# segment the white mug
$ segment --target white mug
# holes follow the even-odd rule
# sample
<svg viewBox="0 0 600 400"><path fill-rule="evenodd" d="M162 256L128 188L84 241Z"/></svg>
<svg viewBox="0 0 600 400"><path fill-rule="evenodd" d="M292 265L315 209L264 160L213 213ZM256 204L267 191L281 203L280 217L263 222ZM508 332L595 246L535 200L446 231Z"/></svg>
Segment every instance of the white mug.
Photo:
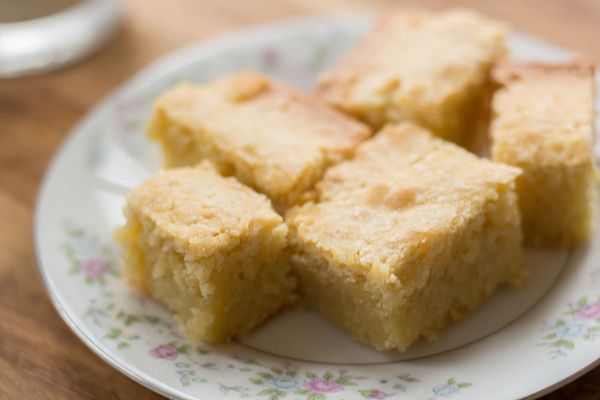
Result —
<svg viewBox="0 0 600 400"><path fill-rule="evenodd" d="M14 77L54 69L75 61L89 54L100 47L104 43L115 33L119 25L122 11L122 0L83 0L53 14L15 22L0 22L0 77ZM0 6L0 21L4 21L19 17L18 10L6 10L4 17ZM31 6L22 12L36 13L44 11ZM17 2L17 5L25 5L24 2Z"/></svg>

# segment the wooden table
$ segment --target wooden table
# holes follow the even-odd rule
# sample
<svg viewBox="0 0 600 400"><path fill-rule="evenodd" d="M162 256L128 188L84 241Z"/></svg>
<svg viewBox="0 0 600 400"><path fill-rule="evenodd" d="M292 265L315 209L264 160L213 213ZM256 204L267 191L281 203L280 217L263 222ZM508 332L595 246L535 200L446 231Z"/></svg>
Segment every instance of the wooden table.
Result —
<svg viewBox="0 0 600 400"><path fill-rule="evenodd" d="M49 160L68 131L102 97L152 60L185 44L224 32L287 17L341 11L368 10L388 10L398 6L399 1L337 0L234 1L220 0L132 0L127 3L124 27L116 39L96 55L72 67L56 72L28 78L0 81L0 398L21 399L151 399L160 397L125 377L104 363L82 344L62 321L50 303L39 279L32 243L32 213L39 184ZM599 61L600 51L600 0L537 0L533 1L509 0L461 0L453 3L469 6L512 23L516 27L580 51ZM600 399L600 367L547 397L551 399ZM444 0L406 1L410 5L428 5L438 8L450 3Z"/></svg>

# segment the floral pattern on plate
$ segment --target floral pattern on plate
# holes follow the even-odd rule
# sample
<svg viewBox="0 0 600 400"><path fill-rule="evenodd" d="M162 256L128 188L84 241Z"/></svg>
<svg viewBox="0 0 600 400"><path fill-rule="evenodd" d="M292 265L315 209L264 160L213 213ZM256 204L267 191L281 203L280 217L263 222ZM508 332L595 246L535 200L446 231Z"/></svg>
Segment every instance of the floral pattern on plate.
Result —
<svg viewBox="0 0 600 400"><path fill-rule="evenodd" d="M84 229L75 228L67 228L67 239L63 248L64 254L69 264L68 274L79 275L84 277L86 284L96 284L105 285L107 277L115 277L119 276L114 256L109 245L101 245L96 237L88 234Z"/></svg>
<svg viewBox="0 0 600 400"><path fill-rule="evenodd" d="M432 389L436 396L447 397L451 397L459 393L463 389L468 388L472 386L472 384L468 382L463 382L459 383L455 378L449 378L446 383L434 386L434 388Z"/></svg>
<svg viewBox="0 0 600 400"><path fill-rule="evenodd" d="M125 351L133 345L147 346L142 339L145 331L154 328L172 338L169 342L161 343L148 347L147 354L149 358L168 362L178 376L182 386L208 383L207 379L202 377L202 370L232 369L248 375L247 384L229 386L219 383L222 392L229 395L236 394L242 397L257 396L272 400L276 400L292 394L307 400L325 400L336 394L355 393L365 399L385 399L398 392L407 392L407 384L420 382L408 373L370 382L366 377L350 375L346 370L341 369L336 372L326 371L321 373L302 369L289 364L281 366L265 366L253 359L233 354L226 357L220 354L218 363L213 359L214 351L209 347L204 345L192 346L180 335L173 323L155 315L134 313L116 305L112 300L114 294L107 290L108 279L121 279L120 275L115 267L116 251L83 228L66 228L65 235L67 239L63 251L69 266L69 272L73 277L80 276L79 272L83 272L85 283L89 285L99 283L102 288L98 297L91 296L84 317L106 331L104 339L113 344L118 351ZM92 270L92 274L88 273L86 267L89 263L103 266Z"/></svg>
<svg viewBox="0 0 600 400"><path fill-rule="evenodd" d="M569 352L575 349L576 343L583 341L592 341L600 337L600 296L594 301L589 300L588 296L584 296L574 303L569 303L566 312L552 324L543 328L547 333L543 336L541 345L549 348L548 354L553 359L567 356Z"/></svg>

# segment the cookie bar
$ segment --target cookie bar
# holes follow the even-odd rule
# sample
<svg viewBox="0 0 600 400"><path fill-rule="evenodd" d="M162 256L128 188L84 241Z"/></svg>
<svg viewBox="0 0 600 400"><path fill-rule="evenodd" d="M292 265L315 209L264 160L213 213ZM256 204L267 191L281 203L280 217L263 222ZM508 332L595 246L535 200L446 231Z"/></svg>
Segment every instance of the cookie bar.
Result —
<svg viewBox="0 0 600 400"><path fill-rule="evenodd" d="M594 136L594 80L593 65L575 62L557 65L504 63L494 70L494 78L501 87L496 93L493 100L493 120L491 126L492 158L496 161L519 167L524 172L516 182L525 240L529 243L567 247L587 239L592 233L596 211L597 177L593 154Z"/></svg>
<svg viewBox="0 0 600 400"><path fill-rule="evenodd" d="M416 10L393 13L379 18L375 26L342 63L322 78L317 94L328 102L378 128L386 123L413 120L426 127L442 138L464 145L470 142L478 125L485 101L489 96L489 71L493 63L505 52L503 27L497 22L470 11L454 10L436 13Z"/></svg>
<svg viewBox="0 0 600 400"><path fill-rule="evenodd" d="M323 312L327 318L359 340L376 348L404 350L420 337L435 338L443 327L477 307L502 283L518 283L525 271L522 263L520 218L514 186L519 169L481 159L454 145L437 138L418 126L406 122L396 126L387 126L371 140L359 146L356 157L331 168L317 186L318 200L292 208L286 215L292 249L292 264L299 281L300 294L311 305Z"/></svg>
<svg viewBox="0 0 600 400"><path fill-rule="evenodd" d="M287 244L287 228L266 197L239 183L233 178L222 178L208 162L193 168L177 168L159 172L130 193L125 211L127 222L115 235L124 250L124 275L129 282L171 309L190 338L211 343L219 343L245 334L291 300L294 285L285 248Z"/></svg>

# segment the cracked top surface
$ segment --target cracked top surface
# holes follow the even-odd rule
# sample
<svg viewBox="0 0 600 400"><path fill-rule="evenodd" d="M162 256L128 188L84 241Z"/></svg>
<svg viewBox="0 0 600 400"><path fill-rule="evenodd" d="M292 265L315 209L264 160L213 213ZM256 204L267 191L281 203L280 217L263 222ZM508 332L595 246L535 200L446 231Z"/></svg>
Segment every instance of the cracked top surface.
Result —
<svg viewBox="0 0 600 400"><path fill-rule="evenodd" d="M495 81L503 87L496 92L493 101L494 118L491 127L491 134L493 143L492 152L494 159L525 165L549 166L554 165L580 165L592 163L593 157L592 153L594 138L594 70L591 64L584 62L575 62L564 64L519 64L507 62L497 66L492 73Z"/></svg>
<svg viewBox="0 0 600 400"><path fill-rule="evenodd" d="M458 94L470 85L481 83L486 77L488 67L495 59L504 53L504 28L498 22L470 11L459 9L436 13L420 10L396 12L379 18L376 25L341 64L322 79L318 92L327 101L349 110L387 106L405 107L412 110L443 103L447 99Z"/></svg>
<svg viewBox="0 0 600 400"><path fill-rule="evenodd" d="M308 188L319 178L326 167L351 156L357 144L371 135L370 129L365 125L341 113L318 99L301 93L289 87L274 82L259 74L250 72L236 74L202 86L183 84L171 90L159 98L156 105L157 111L167 114L169 119L191 130L199 144L208 143L216 150L218 159L235 165L238 177L258 190L280 201L285 197L295 197ZM287 199L283 202L293 202L294 199Z"/></svg>
<svg viewBox="0 0 600 400"><path fill-rule="evenodd" d="M160 237L172 241L179 252L199 257L209 256L218 251L230 250L262 229L273 229L281 225L282 229L286 229L281 217L274 211L268 198L241 184L234 178L225 178L219 175L210 163L204 162L196 167L162 170L132 191L128 197L127 210L136 214L143 225L150 221L151 225L142 228L156 230Z"/></svg>
<svg viewBox="0 0 600 400"><path fill-rule="evenodd" d="M512 191L519 169L481 159L454 145L433 137L428 131L408 122L393 126L387 126L370 141L360 146L354 159L331 168L317 187L320 201L293 208L286 215L286 221L298 237L338 263L350 267L390 276L388 272L401 267L404 260L413 258L426 249L429 240L448 240L471 220L482 213L484 204L496 201L500 192Z"/></svg>

